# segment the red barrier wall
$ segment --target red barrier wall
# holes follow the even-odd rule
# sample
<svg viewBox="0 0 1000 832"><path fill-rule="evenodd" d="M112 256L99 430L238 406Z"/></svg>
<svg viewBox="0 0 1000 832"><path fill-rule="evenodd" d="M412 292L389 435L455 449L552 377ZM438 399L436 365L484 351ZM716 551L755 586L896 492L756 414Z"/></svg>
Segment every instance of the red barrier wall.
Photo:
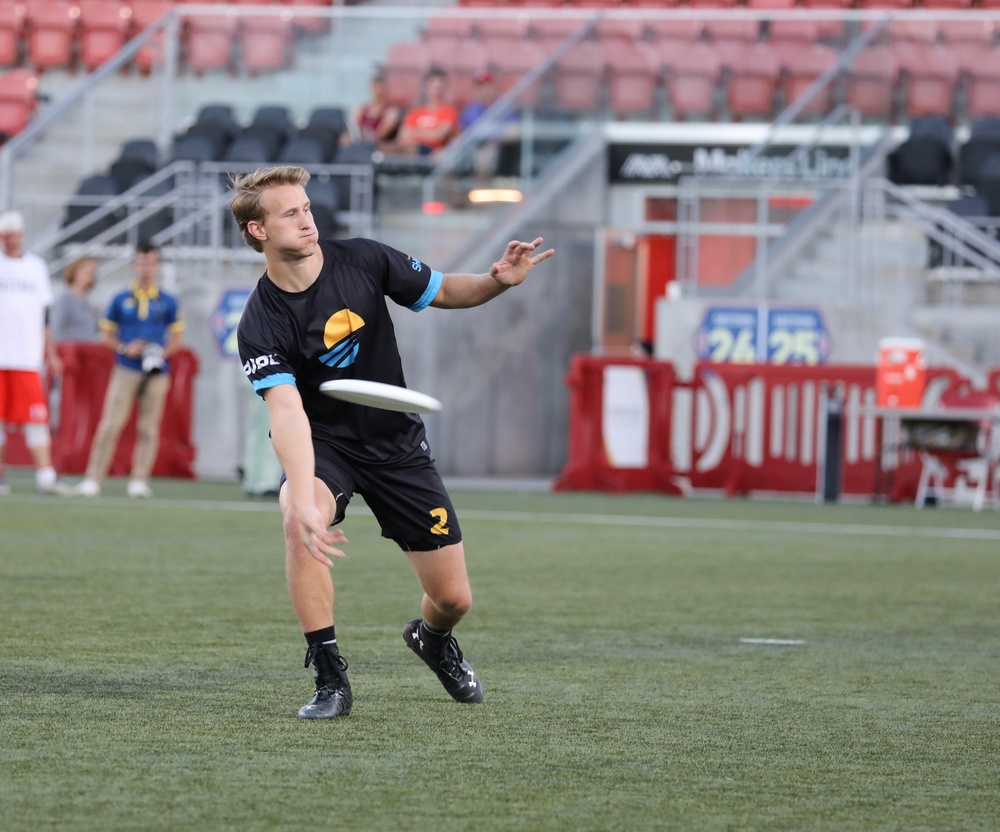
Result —
<svg viewBox="0 0 1000 832"><path fill-rule="evenodd" d="M844 403L841 492L850 495L880 495L895 500L914 499L920 475L920 456L909 448L889 447L881 422L873 413L876 402L876 370L874 366L735 365L704 362L696 365L691 382L679 380L671 363L577 355L566 380L571 389L570 444L567 465L555 484L555 489L642 490L682 493L690 489L722 490L727 496L762 491L812 494L817 492L818 468L822 459L825 428L823 397L835 395ZM609 367L643 366L648 410L648 463L641 468L615 467L607 454L605 378ZM935 398L968 385L969 381L950 369L932 368L926 372ZM990 389L1000 390L1000 369L990 375ZM891 457L891 471L884 463L886 453Z"/></svg>
<svg viewBox="0 0 1000 832"><path fill-rule="evenodd" d="M116 358L112 351L98 344L66 342L56 345L63 363L58 425L52 436L53 463L60 474L82 474L85 470L91 444L100 418L106 388ZM169 360L171 381L160 431L160 442L153 476L195 479L194 465L195 453L192 422L194 381L199 368L198 358L190 350L182 349ZM120 437L109 472L110 477L128 475L135 441L135 409ZM8 428L6 463L13 465L33 465L32 460L20 434Z"/></svg>

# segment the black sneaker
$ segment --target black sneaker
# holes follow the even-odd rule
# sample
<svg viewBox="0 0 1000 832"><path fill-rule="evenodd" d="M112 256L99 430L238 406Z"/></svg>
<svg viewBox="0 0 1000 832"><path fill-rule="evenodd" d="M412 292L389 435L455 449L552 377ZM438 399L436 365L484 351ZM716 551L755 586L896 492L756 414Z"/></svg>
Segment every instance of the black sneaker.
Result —
<svg viewBox="0 0 1000 832"><path fill-rule="evenodd" d="M419 630L423 619L413 619L404 628L403 635L405 643L414 652L433 670L446 690L456 701L464 703L478 703L483 701L484 695L483 688L473 668L466 662L455 638L451 634L439 641L428 637Z"/></svg>
<svg viewBox="0 0 1000 832"><path fill-rule="evenodd" d="M350 712L353 702L351 687L346 674L348 663L340 655L336 645L315 644L308 647L305 658L305 668L314 663L316 670L316 691L311 701L299 710L298 717L305 719L330 719L346 715Z"/></svg>

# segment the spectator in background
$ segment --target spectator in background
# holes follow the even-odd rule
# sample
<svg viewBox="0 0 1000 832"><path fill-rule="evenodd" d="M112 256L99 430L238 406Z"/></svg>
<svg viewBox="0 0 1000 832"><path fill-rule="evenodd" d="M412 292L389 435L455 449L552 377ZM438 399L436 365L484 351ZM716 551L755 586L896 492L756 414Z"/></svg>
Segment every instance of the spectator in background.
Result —
<svg viewBox="0 0 1000 832"><path fill-rule="evenodd" d="M369 143L374 145L377 150L384 150L396 137L401 121L402 113L401 109L387 101L386 80L383 72L379 69L370 80L370 101L360 104L351 111L347 132L341 138L341 144Z"/></svg>
<svg viewBox="0 0 1000 832"><path fill-rule="evenodd" d="M74 260L64 269L63 278L67 288L57 298L52 307L50 318L53 340L57 342L66 341L96 342L99 336L98 323L98 315L87 299L96 282L98 262L94 257L84 256Z"/></svg>
<svg viewBox="0 0 1000 832"><path fill-rule="evenodd" d="M494 128L490 128L477 142L474 154L473 165L476 177L481 180L486 180L495 175L500 144L505 140L516 136L520 115L516 108L511 107ZM488 70L479 70L474 77L474 97L462 110L459 123L462 131L470 129L496 101L498 91L493 74Z"/></svg>
<svg viewBox="0 0 1000 832"><path fill-rule="evenodd" d="M424 99L422 103L411 108L407 111L399 131L398 139L393 148L394 152L422 155L435 155L455 137L459 129L459 114L457 108L447 101L448 77L446 72L438 67L431 67L424 80Z"/></svg>
<svg viewBox="0 0 1000 832"><path fill-rule="evenodd" d="M135 281L128 289L119 293L112 299L106 316L100 323L102 342L117 353L116 364L110 378L99 423L92 447L84 480L76 487L76 493L91 498L99 495L120 435L137 398L139 402L137 435L127 493L129 497L144 498L153 496L148 484L158 448L160 425L169 387L168 360L180 347L184 323L177 299L159 289L159 250L152 242L142 241L137 245L132 264Z"/></svg>
<svg viewBox="0 0 1000 832"><path fill-rule="evenodd" d="M24 223L20 212L8 211L0 215L0 366L0 497L11 491L4 476L3 460L7 425L17 425L21 431L36 467L36 487L39 492L64 496L73 492L59 480L52 463L51 442L47 396L42 376L46 360L52 376L61 375L61 363L53 344L48 318L52 297L51 281L47 265L39 256L23 251Z"/></svg>

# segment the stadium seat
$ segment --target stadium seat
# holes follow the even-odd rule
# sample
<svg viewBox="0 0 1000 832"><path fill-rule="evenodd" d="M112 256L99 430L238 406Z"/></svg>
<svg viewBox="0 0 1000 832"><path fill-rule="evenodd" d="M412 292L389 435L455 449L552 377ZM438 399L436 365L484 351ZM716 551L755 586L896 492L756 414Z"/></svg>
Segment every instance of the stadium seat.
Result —
<svg viewBox="0 0 1000 832"><path fill-rule="evenodd" d="M185 61L188 68L197 76L212 71L233 71L233 52L238 22L236 18L226 15L212 15L210 16L193 16L187 19L185 42Z"/></svg>
<svg viewBox="0 0 1000 832"><path fill-rule="evenodd" d="M1000 115L1000 53L995 48L967 46L958 50L956 56L962 72L966 116L972 119Z"/></svg>
<svg viewBox="0 0 1000 832"><path fill-rule="evenodd" d="M971 123L969 138L959 147L957 176L958 184L977 187L989 157L1000 155L1000 117L983 117Z"/></svg>
<svg viewBox="0 0 1000 832"><path fill-rule="evenodd" d="M0 145L24 129L34 115L37 107L37 96L38 78L33 72L23 69L12 69L0 76Z"/></svg>
<svg viewBox="0 0 1000 832"><path fill-rule="evenodd" d="M463 18L436 16L428 20L421 34L423 41L441 39L448 41L467 40L478 35L478 21Z"/></svg>
<svg viewBox="0 0 1000 832"><path fill-rule="evenodd" d="M132 8L118 0L77 0L79 5L80 45L79 55L82 67L88 71L96 69L121 49L127 41L131 24Z"/></svg>
<svg viewBox="0 0 1000 832"><path fill-rule="evenodd" d="M292 22L294 29L304 35L311 36L324 34L330 31L332 24L331 17L321 17L314 14L310 15L310 10L325 10L330 8L333 4L332 0L286 0L285 5L289 7L289 11L293 13Z"/></svg>
<svg viewBox="0 0 1000 832"><path fill-rule="evenodd" d="M498 91L502 94L510 90L518 81L540 65L544 56L538 44L530 41L507 41L496 39L487 42L487 58L496 82ZM540 80L524 91L516 103L524 107L538 107L542 97L542 82Z"/></svg>
<svg viewBox="0 0 1000 832"><path fill-rule="evenodd" d="M225 148L220 152L218 145L211 136L194 134L185 134L176 138L172 144L171 161L187 161L198 162L219 161Z"/></svg>
<svg viewBox="0 0 1000 832"><path fill-rule="evenodd" d="M673 116L678 119L701 118L713 118L717 111L716 93L721 77L722 65L718 54L708 45L700 42L690 44L674 41L665 43L661 41L656 52L661 73L666 86L668 103Z"/></svg>
<svg viewBox="0 0 1000 832"><path fill-rule="evenodd" d="M22 44L24 37L24 30L25 4L20 0L0 0L0 67L15 67L20 61Z"/></svg>
<svg viewBox="0 0 1000 832"><path fill-rule="evenodd" d="M945 44L956 49L967 46L987 46L993 44L995 37L995 26L992 21L984 20L959 20L951 19L939 21L938 25L941 41Z"/></svg>
<svg viewBox="0 0 1000 832"><path fill-rule="evenodd" d="M959 66L952 50L939 45L908 42L893 44L893 56L901 74L901 82L904 86L903 105L906 113L912 117L935 115L949 116L953 114L955 95L959 74Z"/></svg>
<svg viewBox="0 0 1000 832"><path fill-rule="evenodd" d="M269 163L273 162L280 148L270 146L264 137L257 135L241 135L236 138L225 151L222 158L222 162L231 162L257 164Z"/></svg>
<svg viewBox="0 0 1000 832"><path fill-rule="evenodd" d="M775 44L787 42L812 44L820 41L821 29L820 22L815 20L774 19L768 22L766 28L769 40Z"/></svg>
<svg viewBox="0 0 1000 832"><path fill-rule="evenodd" d="M592 113L598 110L601 104L600 99L604 69L604 60L601 45L596 41L586 39L578 42L555 63L553 86L555 106L571 113Z"/></svg>
<svg viewBox="0 0 1000 832"><path fill-rule="evenodd" d="M954 134L946 118L931 116L914 119L910 126L909 136L890 154L888 161L889 178L892 182L902 185L925 185L942 186L951 182L954 166Z"/></svg>
<svg viewBox="0 0 1000 832"><path fill-rule="evenodd" d="M291 64L294 36L291 23L277 17L251 16L242 18L237 37L241 67L249 76L254 77L263 73L281 71Z"/></svg>
<svg viewBox="0 0 1000 832"><path fill-rule="evenodd" d="M779 60L774 50L767 44L754 44L727 50L725 60L728 71L728 82L726 86L726 102L730 117L737 120L748 118L755 119L771 118L775 111L775 91L781 71Z"/></svg>
<svg viewBox="0 0 1000 832"><path fill-rule="evenodd" d="M781 68L781 88L785 106L790 105L800 97L813 82L836 62L838 57L835 50L822 44L788 40L772 44ZM828 84L802 112L807 115L824 116L833 108L833 84Z"/></svg>
<svg viewBox="0 0 1000 832"><path fill-rule="evenodd" d="M893 43L912 42L923 44L931 44L938 41L938 22L931 20L896 19L889 22L889 34Z"/></svg>
<svg viewBox="0 0 1000 832"><path fill-rule="evenodd" d="M326 163L329 158L328 154L321 141L316 137L305 135L300 135L286 143L281 149L276 159L278 164L294 164L298 165L321 164Z"/></svg>
<svg viewBox="0 0 1000 832"><path fill-rule="evenodd" d="M85 177L79 182L75 194L68 203L62 224L64 228L86 217L118 194L116 181L107 174L98 174ZM108 229L117 222L119 217L117 213L110 213L101 219L83 227L68 238L66 242L85 242Z"/></svg>
<svg viewBox="0 0 1000 832"><path fill-rule="evenodd" d="M710 20L705 23L704 32L709 41L723 48L729 47L739 48L745 44L752 43L758 40L760 32L760 23L755 20L731 19L733 20Z"/></svg>
<svg viewBox="0 0 1000 832"><path fill-rule="evenodd" d="M72 67L74 46L76 37L78 8L66 0L32 0L31 4L26 4L27 54L26 58L29 65L39 72L51 69L64 69Z"/></svg>
<svg viewBox="0 0 1000 832"><path fill-rule="evenodd" d="M623 42L634 45L643 40L646 35L646 24L644 20L629 18L602 18L597 22L596 35L598 40L604 43Z"/></svg>
<svg viewBox="0 0 1000 832"><path fill-rule="evenodd" d="M256 109L248 126L242 131L241 135L261 135L269 145L273 145L273 149L275 153L288 141L296 136L298 131L292 119L289 109L284 105L261 105Z"/></svg>
<svg viewBox="0 0 1000 832"><path fill-rule="evenodd" d="M658 42L667 41L697 42L702 38L704 31L704 24L701 20L681 19L672 20L668 19L654 20L647 21L647 29L651 40Z"/></svg>
<svg viewBox="0 0 1000 832"><path fill-rule="evenodd" d="M172 206L165 206L154 210L151 214L140 221L137 227L137 235L139 239L151 239L174 223L174 210ZM159 197L167 195L174 190L174 183L168 179L164 179L146 188L139 199L139 205L148 204Z"/></svg>
<svg viewBox="0 0 1000 832"><path fill-rule="evenodd" d="M323 149L324 161L329 161L333 159L342 136L348 130L346 113L342 107L317 107L310 114L306 124L298 134L302 137L307 137L318 141Z"/></svg>
<svg viewBox="0 0 1000 832"><path fill-rule="evenodd" d="M857 108L862 117L882 120L891 119L894 114L894 96L898 75L897 67L890 51L879 47L870 47L859 54L847 71L847 78L845 98L848 104Z"/></svg>
<svg viewBox="0 0 1000 832"><path fill-rule="evenodd" d="M131 29L130 35L133 37L144 31L171 10L175 4L170 0L133 0L132 4ZM161 65L163 60L163 35L161 31L153 36L151 40L138 50L133 61L134 66L141 74L148 75L152 69Z"/></svg>
<svg viewBox="0 0 1000 832"><path fill-rule="evenodd" d="M150 139L138 139L125 142L120 150L117 158L111 165L109 171L110 176L115 180L119 192L123 192L140 180L146 178L157 170L159 162L159 153L154 141Z"/></svg>
<svg viewBox="0 0 1000 832"><path fill-rule="evenodd" d="M658 68L656 56L645 48L622 42L610 42L605 45L605 58L608 70L608 105L612 113L619 117L640 116L651 118L655 115Z"/></svg>
<svg viewBox="0 0 1000 832"><path fill-rule="evenodd" d="M528 19L520 17L499 17L478 19L473 22L473 32L475 37L481 40L488 41L492 39L499 39L507 41L516 40L521 40L529 36Z"/></svg>
<svg viewBox="0 0 1000 832"><path fill-rule="evenodd" d="M529 26L529 35L541 44L546 51L552 50L568 37L580 31L588 20L582 17L539 18L531 19Z"/></svg>
<svg viewBox="0 0 1000 832"><path fill-rule="evenodd" d="M395 44L389 49L383 69L385 77L387 100L391 103L403 107L408 107L419 101L421 94L422 82L430 66L430 58L427 44L416 41L404 41Z"/></svg>
<svg viewBox="0 0 1000 832"><path fill-rule="evenodd" d="M321 176L314 176L305 187L311 203L311 212L319 234L321 238L327 238L334 237L338 230L337 214L339 197L339 187L333 177Z"/></svg>

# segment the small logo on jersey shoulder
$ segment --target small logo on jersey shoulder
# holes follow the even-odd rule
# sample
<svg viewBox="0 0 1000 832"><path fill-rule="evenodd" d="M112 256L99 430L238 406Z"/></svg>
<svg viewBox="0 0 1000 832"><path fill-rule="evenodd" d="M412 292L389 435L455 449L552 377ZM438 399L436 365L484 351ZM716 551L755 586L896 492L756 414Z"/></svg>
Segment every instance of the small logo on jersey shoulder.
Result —
<svg viewBox="0 0 1000 832"><path fill-rule="evenodd" d="M408 259L412 270L419 272L422 270L423 266L422 262L408 255Z"/></svg>
<svg viewBox="0 0 1000 832"><path fill-rule="evenodd" d="M255 372L265 367L278 364L274 354L271 354L250 359L243 364L243 370L248 378Z"/></svg>
<svg viewBox="0 0 1000 832"><path fill-rule="evenodd" d="M348 309L342 309L331 316L326 322L324 329L324 344L329 350L318 358L325 365L335 368L343 368L353 364L357 356L360 346L358 331L365 326L364 320L357 314Z"/></svg>

